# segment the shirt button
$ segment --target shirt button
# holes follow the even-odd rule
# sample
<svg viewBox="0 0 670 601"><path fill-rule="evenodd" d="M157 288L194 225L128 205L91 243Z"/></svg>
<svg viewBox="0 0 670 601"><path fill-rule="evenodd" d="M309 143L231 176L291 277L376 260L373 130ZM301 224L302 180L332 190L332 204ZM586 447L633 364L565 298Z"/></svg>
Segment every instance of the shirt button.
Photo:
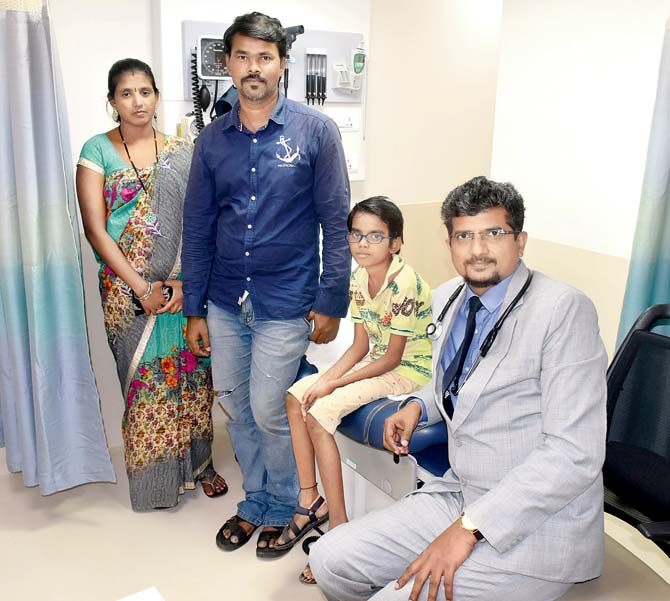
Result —
<svg viewBox="0 0 670 601"><path fill-rule="evenodd" d="M246 277L246 281L249 282L251 281L251 277L247 276L249 277Z"/></svg>
<svg viewBox="0 0 670 601"><path fill-rule="evenodd" d="M254 167L252 167L251 170L251 172L256 172L256 168Z"/></svg>
<svg viewBox="0 0 670 601"><path fill-rule="evenodd" d="M246 257L250 256L250 252L248 251L246 251L245 254L245 256L248 256Z"/></svg>
<svg viewBox="0 0 670 601"><path fill-rule="evenodd" d="M478 334L479 333L478 329L475 329L475 330L474 334Z"/></svg>
<svg viewBox="0 0 670 601"><path fill-rule="evenodd" d="M255 138L253 140L254 145L255 144L259 141Z"/></svg>
<svg viewBox="0 0 670 601"><path fill-rule="evenodd" d="M255 196L251 196L251 200L254 201L256 200L256 196L254 195Z"/></svg>
<svg viewBox="0 0 670 601"><path fill-rule="evenodd" d="M250 229L252 229L252 224L248 224L247 228Z"/></svg>

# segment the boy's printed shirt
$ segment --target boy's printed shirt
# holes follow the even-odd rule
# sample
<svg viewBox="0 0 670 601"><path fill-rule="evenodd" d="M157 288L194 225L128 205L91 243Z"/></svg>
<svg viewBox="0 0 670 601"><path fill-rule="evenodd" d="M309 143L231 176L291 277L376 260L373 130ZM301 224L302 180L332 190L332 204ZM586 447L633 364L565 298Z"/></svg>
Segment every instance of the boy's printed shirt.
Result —
<svg viewBox="0 0 670 601"><path fill-rule="evenodd" d="M360 267L353 271L350 282L350 309L352 321L363 325L372 345L370 356L373 360L382 357L387 351L391 334L403 336L407 339L401 363L395 371L422 386L430 380L432 373L432 344L426 333L426 327L431 321L432 317L430 288L417 272L398 255L394 255L392 262L387 273L386 283L373 299L369 295L367 270Z"/></svg>

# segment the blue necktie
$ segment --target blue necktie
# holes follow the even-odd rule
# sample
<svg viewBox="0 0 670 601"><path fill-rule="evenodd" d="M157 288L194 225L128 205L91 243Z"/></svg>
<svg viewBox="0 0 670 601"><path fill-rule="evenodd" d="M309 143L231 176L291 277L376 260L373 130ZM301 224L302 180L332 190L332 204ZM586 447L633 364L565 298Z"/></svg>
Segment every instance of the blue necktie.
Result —
<svg viewBox="0 0 670 601"><path fill-rule="evenodd" d="M480 308L483 306L478 296L472 296L469 300L469 306L464 337L460 346L451 362L445 371L443 378L443 404L445 411L451 420L454 411L454 407L450 392L457 396L459 389L459 382L467 355L474 335L476 315Z"/></svg>

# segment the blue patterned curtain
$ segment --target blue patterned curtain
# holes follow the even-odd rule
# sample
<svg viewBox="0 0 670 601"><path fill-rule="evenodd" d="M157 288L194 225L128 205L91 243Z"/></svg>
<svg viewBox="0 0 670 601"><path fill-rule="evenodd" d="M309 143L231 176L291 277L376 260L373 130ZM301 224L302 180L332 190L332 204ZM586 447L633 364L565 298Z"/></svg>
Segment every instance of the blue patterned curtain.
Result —
<svg viewBox="0 0 670 601"><path fill-rule="evenodd" d="M88 482L116 480L105 442L99 399L90 363L85 320L78 230L64 97L46 3L41 0L0 0L0 189L0 447L5 446L7 467L12 472L21 472L26 486L40 485L42 494L49 494Z"/></svg>
<svg viewBox="0 0 670 601"><path fill-rule="evenodd" d="M619 345L639 314L651 305L670 302L670 31L666 29L661 60L658 86L649 144L633 250L618 335Z"/></svg>

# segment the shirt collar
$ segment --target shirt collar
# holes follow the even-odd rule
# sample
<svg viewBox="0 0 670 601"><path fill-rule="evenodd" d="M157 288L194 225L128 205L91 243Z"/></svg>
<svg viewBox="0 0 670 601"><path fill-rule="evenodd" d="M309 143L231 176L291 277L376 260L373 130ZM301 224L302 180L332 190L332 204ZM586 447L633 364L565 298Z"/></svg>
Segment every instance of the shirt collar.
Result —
<svg viewBox="0 0 670 601"><path fill-rule="evenodd" d="M514 274L518 269L521 262L519 263L513 272L507 277L491 288L488 289L480 298L482 304L487 311L487 312L491 314L498 311L504 300L509 285ZM469 299L476 294L468 286L466 288L466 292L462 306L467 308Z"/></svg>
<svg viewBox="0 0 670 601"><path fill-rule="evenodd" d="M224 119L223 129L226 130L233 127L239 131L240 129L241 123L239 115L240 104L238 99L235 103L230 111L221 118ZM278 100L269 119L279 125L283 125L285 122L285 112L286 100L283 94L280 92L278 96Z"/></svg>
<svg viewBox="0 0 670 601"><path fill-rule="evenodd" d="M404 265L404 261L400 255L394 254L385 277L385 284L378 293L378 295L386 289L395 278L396 275ZM360 287L365 295L369 297L368 282L368 274L366 269L362 267L358 267L354 274L355 277L358 281Z"/></svg>

